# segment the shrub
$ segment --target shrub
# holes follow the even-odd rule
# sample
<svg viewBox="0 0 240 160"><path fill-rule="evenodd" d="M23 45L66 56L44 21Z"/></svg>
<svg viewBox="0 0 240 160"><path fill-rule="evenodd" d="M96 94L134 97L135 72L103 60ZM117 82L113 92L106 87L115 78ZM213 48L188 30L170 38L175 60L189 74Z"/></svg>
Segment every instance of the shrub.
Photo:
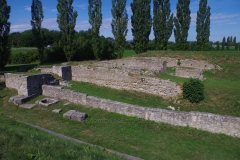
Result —
<svg viewBox="0 0 240 160"><path fill-rule="evenodd" d="M188 99L190 102L194 103L198 103L203 100L204 100L204 86L202 81L198 79L190 79L190 80L184 83L183 86L183 97L184 99Z"/></svg>
<svg viewBox="0 0 240 160"><path fill-rule="evenodd" d="M37 51L33 50L32 51L28 51L25 53L11 54L10 58L8 62L10 64L26 64L35 62L39 60Z"/></svg>

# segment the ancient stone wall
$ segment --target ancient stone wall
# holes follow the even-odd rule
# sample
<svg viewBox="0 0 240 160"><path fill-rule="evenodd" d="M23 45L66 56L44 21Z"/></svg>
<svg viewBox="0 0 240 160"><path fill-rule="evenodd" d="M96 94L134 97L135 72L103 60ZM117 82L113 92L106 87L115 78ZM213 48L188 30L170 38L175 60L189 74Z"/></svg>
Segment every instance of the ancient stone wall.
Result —
<svg viewBox="0 0 240 160"><path fill-rule="evenodd" d="M53 73L61 77L62 77L63 80L71 80L72 78L71 70L71 66L54 66L50 68L41 68L41 72L44 73Z"/></svg>
<svg viewBox="0 0 240 160"><path fill-rule="evenodd" d="M189 67L199 69L207 70L216 69L214 68L219 69L220 67L212 64L207 61L201 60L184 59L180 59L165 57L157 58L159 57L133 57L131 58L118 60L102 61L96 62L92 64L95 66L100 66L112 68L136 68L154 70L160 70L163 68L163 64L165 60L167 63L167 67L179 67L178 62L179 60L180 64L180 67Z"/></svg>
<svg viewBox="0 0 240 160"><path fill-rule="evenodd" d="M165 97L174 97L178 96L181 92L180 86L179 86L175 83L168 80L162 80L158 78L147 77L137 76L130 74L119 69L110 69L105 67L101 67L87 66L79 65L81 66L72 66L72 79L76 81L84 82L88 82L96 84L102 86L110 87L111 88L123 90L123 89L128 90L133 90L150 94L152 94Z"/></svg>
<svg viewBox="0 0 240 160"><path fill-rule="evenodd" d="M203 75L203 71L202 69L186 68L176 67L176 71L175 76L187 78L197 78L203 80L205 79Z"/></svg>
<svg viewBox="0 0 240 160"><path fill-rule="evenodd" d="M43 95L56 98L68 100L71 102L83 105L88 107L99 108L107 111L140 118L157 122L162 122L167 123L172 125L183 126L187 126L208 131L215 133L221 133L232 136L240 137L240 118L236 117L227 116L223 116L214 114L198 112L189 112L173 111L161 109L151 108L142 107L128 104L104 99L91 96L87 96L86 94L79 93L61 88L62 87L56 87L54 86L42 85Z"/></svg>
<svg viewBox="0 0 240 160"><path fill-rule="evenodd" d="M54 81L54 77L52 75L48 74L42 74L30 76L21 75L17 74L12 74L8 73L6 74L5 75L5 79L6 87L11 88L18 90L18 95L29 96L33 95L34 94L41 94L42 92L42 87L40 87L44 84L50 84Z"/></svg>

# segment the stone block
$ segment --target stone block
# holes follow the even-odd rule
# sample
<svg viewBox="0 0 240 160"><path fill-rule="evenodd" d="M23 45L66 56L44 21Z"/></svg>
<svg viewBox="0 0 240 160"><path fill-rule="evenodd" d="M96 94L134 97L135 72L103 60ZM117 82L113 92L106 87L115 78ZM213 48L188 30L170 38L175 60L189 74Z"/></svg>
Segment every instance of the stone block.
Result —
<svg viewBox="0 0 240 160"><path fill-rule="evenodd" d="M31 109L35 106L37 105L35 104L23 104L19 106L19 107L27 109Z"/></svg>
<svg viewBox="0 0 240 160"><path fill-rule="evenodd" d="M86 113L75 111L77 110L70 110L64 114L63 115L64 118L69 118L67 119L75 120L80 122L85 120L88 116Z"/></svg>
<svg viewBox="0 0 240 160"><path fill-rule="evenodd" d="M49 106L54 104L58 102L58 99L50 98L44 98L44 99L37 101L36 100L36 104L44 105L45 106Z"/></svg>
<svg viewBox="0 0 240 160"><path fill-rule="evenodd" d="M64 116L62 117L66 118L71 119L71 116L76 112L78 111L74 110L70 110L62 115Z"/></svg>
<svg viewBox="0 0 240 160"><path fill-rule="evenodd" d="M33 98L37 96L37 95L26 96L18 95L16 96L14 96L9 99L9 102L11 102L15 104L15 105L19 105L25 103Z"/></svg>
<svg viewBox="0 0 240 160"><path fill-rule="evenodd" d="M56 109L52 110L52 113L57 113L57 114L61 112L63 110L61 109Z"/></svg>

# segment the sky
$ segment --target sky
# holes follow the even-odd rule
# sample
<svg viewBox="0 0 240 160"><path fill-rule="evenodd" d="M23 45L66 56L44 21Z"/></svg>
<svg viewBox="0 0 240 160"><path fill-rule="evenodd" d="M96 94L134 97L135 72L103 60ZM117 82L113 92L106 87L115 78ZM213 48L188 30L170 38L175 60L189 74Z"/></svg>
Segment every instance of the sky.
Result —
<svg viewBox="0 0 240 160"><path fill-rule="evenodd" d="M210 41L221 41L224 36L226 37L231 36L236 37L238 42L240 42L240 0L208 0L208 4L211 8L211 28ZM10 17L9 21L11 22L11 32L22 32L26 30L31 29L31 6L32 0L7 0L8 5L11 6L11 10ZM57 0L42 0L44 16L42 27L46 28L50 30L59 30L57 22L56 23L58 13L56 8L57 4ZM88 0L74 0L73 4L74 8L78 13L75 29L77 31L83 30L87 30L91 27L88 21ZM112 19L111 10L112 7L111 0L102 0L102 25L100 29L100 34L107 37L113 37L111 29L111 23ZM196 19L197 13L199 6L199 0L191 0L190 6L191 14L191 22L188 39L190 41L196 41ZM133 0L127 0L126 8L128 13L128 20L129 18L127 40L133 40L131 29L131 18L132 14L130 5ZM177 0L170 0L172 13L176 15L176 8ZM154 35L152 30L149 38L154 40ZM175 41L173 33L169 41ZM151 8L153 8L153 4L151 4ZM153 13L150 14L153 16Z"/></svg>

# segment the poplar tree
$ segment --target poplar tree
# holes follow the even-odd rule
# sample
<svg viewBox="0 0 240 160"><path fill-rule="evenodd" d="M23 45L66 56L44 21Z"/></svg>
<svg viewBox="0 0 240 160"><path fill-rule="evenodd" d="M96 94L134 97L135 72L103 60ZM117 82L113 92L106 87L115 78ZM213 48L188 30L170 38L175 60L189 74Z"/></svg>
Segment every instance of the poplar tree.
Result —
<svg viewBox="0 0 240 160"><path fill-rule="evenodd" d="M92 46L93 52L95 56L96 59L99 59L101 52L102 52L101 41L99 34L99 32L102 22L102 12L101 14L102 1L100 0L88 0L89 5L88 8L89 22L92 27L91 29L92 37Z"/></svg>
<svg viewBox="0 0 240 160"><path fill-rule="evenodd" d="M236 41L236 37L235 36L233 40L233 44L235 48L236 51L238 48L238 46Z"/></svg>
<svg viewBox="0 0 240 160"><path fill-rule="evenodd" d="M126 7L126 0L112 0L112 17L113 17L111 25L112 27L112 32L114 36L115 39L114 44L114 49L116 53L117 51L118 57L118 58L122 58L125 48L126 40L126 36L128 31L127 27L128 23L128 17Z"/></svg>
<svg viewBox="0 0 240 160"><path fill-rule="evenodd" d="M226 50L229 50L230 36L229 38L228 36L226 46Z"/></svg>
<svg viewBox="0 0 240 160"><path fill-rule="evenodd" d="M74 9L72 5L73 1L74 0L58 0L57 9L58 10L57 21L59 28L62 33L62 40L61 38L64 47L63 47L66 57L68 61L71 61L75 53L75 47L73 43L74 41L75 30L74 30L76 23L76 19L78 15L76 11L72 10Z"/></svg>
<svg viewBox="0 0 240 160"><path fill-rule="evenodd" d="M199 11L197 13L196 27L197 37L196 36L197 42L197 49L200 50L207 50L209 49L209 45L210 27L210 18L211 14L210 12L211 8L208 6L207 5L208 1L206 0L200 0L199 7Z"/></svg>
<svg viewBox="0 0 240 160"><path fill-rule="evenodd" d="M190 29L191 15L190 17L191 12L189 8L190 2L190 0L178 0L177 7L177 13L175 18L174 16L174 26L175 24L174 33L176 44L176 49L179 50L187 50L188 48L188 42L187 42L189 27Z"/></svg>
<svg viewBox="0 0 240 160"><path fill-rule="evenodd" d="M173 26L173 14L171 14L170 1L168 0L155 0L153 1L154 5L153 14L154 14L153 19L153 32L154 30L156 48L159 50L167 50L167 46L168 42L169 39L172 34Z"/></svg>
<svg viewBox="0 0 240 160"><path fill-rule="evenodd" d="M11 23L8 21L10 16L11 9L9 5L8 7L6 0L0 0L0 69L3 69L4 67L7 63L10 56L11 48L11 44L9 42L9 35Z"/></svg>
<svg viewBox="0 0 240 160"><path fill-rule="evenodd" d="M134 49L137 54L142 53L147 51L149 40L149 36L151 32L152 22L151 14L151 10L150 3L151 5L151 0L133 0L132 4L131 2L131 7L133 15L131 17L132 31L133 37Z"/></svg>
<svg viewBox="0 0 240 160"><path fill-rule="evenodd" d="M35 44L38 50L38 54L40 62L41 64L44 60L44 57L43 52L44 54L44 49L43 36L44 38L42 27L42 22L44 17L43 13L42 4L41 0L32 0L31 13L32 21L31 19L32 30L34 37Z"/></svg>
<svg viewBox="0 0 240 160"><path fill-rule="evenodd" d="M225 50L225 45L226 41L224 36L222 42L222 50Z"/></svg>
<svg viewBox="0 0 240 160"><path fill-rule="evenodd" d="M217 44L216 49L217 50L221 49L220 48L219 41L217 41L216 44Z"/></svg>

